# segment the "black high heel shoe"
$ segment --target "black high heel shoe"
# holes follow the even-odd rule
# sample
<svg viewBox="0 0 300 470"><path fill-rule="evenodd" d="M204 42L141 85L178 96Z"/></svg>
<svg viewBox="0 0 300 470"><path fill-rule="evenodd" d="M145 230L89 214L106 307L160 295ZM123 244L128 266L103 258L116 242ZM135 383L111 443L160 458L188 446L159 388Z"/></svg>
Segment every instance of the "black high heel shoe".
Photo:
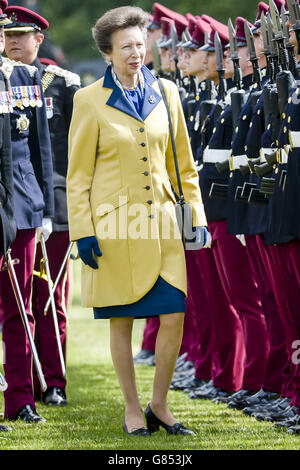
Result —
<svg viewBox="0 0 300 470"><path fill-rule="evenodd" d="M193 431L187 428L181 423L176 423L172 426L168 425L160 420L152 411L149 403L145 411L145 414L147 425L148 430L152 433L159 431L159 427L161 426L162 427L166 430L168 434L172 434L177 435L175 434L188 435L196 435Z"/></svg>
<svg viewBox="0 0 300 470"><path fill-rule="evenodd" d="M149 430L145 428L140 428L135 430L131 432L128 431L125 421L124 420L123 426L123 430L124 428L125 433L131 436L151 436L151 434Z"/></svg>

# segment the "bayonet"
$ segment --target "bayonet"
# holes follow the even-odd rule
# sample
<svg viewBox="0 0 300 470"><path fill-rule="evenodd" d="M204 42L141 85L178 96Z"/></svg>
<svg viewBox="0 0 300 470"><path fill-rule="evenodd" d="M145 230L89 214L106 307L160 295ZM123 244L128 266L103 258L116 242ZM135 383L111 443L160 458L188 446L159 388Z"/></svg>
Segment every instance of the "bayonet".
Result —
<svg viewBox="0 0 300 470"><path fill-rule="evenodd" d="M271 54L270 41L268 28L264 12L262 12L261 19L261 28L263 40L264 48L264 52L265 56L269 56Z"/></svg>
<svg viewBox="0 0 300 470"><path fill-rule="evenodd" d="M243 88L242 74L241 69L239 63L239 57L238 53L236 37L235 30L232 23L231 19L229 19L228 22L229 40L230 46L231 58L233 62L234 68L234 75L233 79L236 86L239 90Z"/></svg>
<svg viewBox="0 0 300 470"><path fill-rule="evenodd" d="M226 96L227 87L226 82L224 75L225 69L224 71L223 60L223 51L222 46L219 35L216 31L214 38L214 43L216 58L216 70L218 71L219 79L219 96L222 101L224 101Z"/></svg>
<svg viewBox="0 0 300 470"><path fill-rule="evenodd" d="M175 23L172 23L170 29L171 47L172 47L173 59L176 61L178 61L177 50L177 45L179 42L179 41L176 28L174 24Z"/></svg>
<svg viewBox="0 0 300 470"><path fill-rule="evenodd" d="M298 48L298 54L300 54L300 9L299 5L298 0L287 0L287 4L289 12L290 19L291 25L292 23L292 28L295 32L296 38L297 38Z"/></svg>
<svg viewBox="0 0 300 470"><path fill-rule="evenodd" d="M270 11L274 29L275 37L275 41L277 42L279 54L279 63L283 70L289 70L289 64L287 51L285 47L285 38L282 31L279 13L277 8L273 0L270 0L269 4L270 6Z"/></svg>
<svg viewBox="0 0 300 470"><path fill-rule="evenodd" d="M274 70L274 79L280 70L278 62L278 50L276 45L274 32L273 29L273 25L272 20L270 15L268 15L267 18L267 24L269 35L270 40L270 44L271 58Z"/></svg>
<svg viewBox="0 0 300 470"><path fill-rule="evenodd" d="M245 21L244 26L245 33L247 45L253 69L253 81L256 86L260 91L261 89L261 75L260 70L258 64L258 59L255 48L253 34L249 26L247 21Z"/></svg>
<svg viewBox="0 0 300 470"><path fill-rule="evenodd" d="M284 5L283 4L281 11L281 21L283 32L283 34L286 39L286 48L288 53L288 57L289 69L296 79L298 75L297 68L298 65L295 53L294 45L290 42L290 36L289 27L287 21L288 21L288 17L286 13Z"/></svg>
<svg viewBox="0 0 300 470"><path fill-rule="evenodd" d="M270 0L269 3L270 12L273 24L275 36L275 41L284 39L282 30L281 25L279 13L277 8L276 5L273 0Z"/></svg>
<svg viewBox="0 0 300 470"><path fill-rule="evenodd" d="M187 26L185 30L185 34L188 42L189 41L192 39L192 35L191 35L189 30Z"/></svg>
<svg viewBox="0 0 300 470"><path fill-rule="evenodd" d="M264 12L262 12L261 19L261 28L263 40L264 50L264 54L266 58L267 66L267 70L266 72L272 84L274 81L274 70L273 63L271 57L271 50L269 34L268 28L265 16L264 17Z"/></svg>
<svg viewBox="0 0 300 470"><path fill-rule="evenodd" d="M236 34L230 17L228 21L229 42L230 46L231 58L233 60L239 59L237 48Z"/></svg>
<svg viewBox="0 0 300 470"><path fill-rule="evenodd" d="M158 46L157 41L154 41L151 47L152 60L153 62L154 69L157 74L160 74L161 72L161 61Z"/></svg>

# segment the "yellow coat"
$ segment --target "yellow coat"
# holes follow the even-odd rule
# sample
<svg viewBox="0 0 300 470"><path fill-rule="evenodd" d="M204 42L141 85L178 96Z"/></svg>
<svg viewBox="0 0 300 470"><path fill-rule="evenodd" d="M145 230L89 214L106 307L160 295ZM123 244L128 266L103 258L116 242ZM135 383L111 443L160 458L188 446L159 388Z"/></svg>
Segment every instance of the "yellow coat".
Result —
<svg viewBox="0 0 300 470"><path fill-rule="evenodd" d="M82 305L88 307L98 307L129 304L139 300L153 287L159 275L186 294L187 288L185 258L184 251L175 219L174 198L169 180L178 189L166 110L160 94L157 81L147 68L143 67L145 82L145 98L140 118L133 106L129 106L121 91L115 84L108 69L104 78L76 92L69 136L69 165L67 179L67 191L70 239L74 240L93 235L97 237L103 255L98 260L99 270L94 270L82 263ZM185 199L192 205L194 226L207 225L198 182L198 177L191 151L179 95L175 84L167 80L162 80L170 108ZM161 206L173 222L170 238L165 230L159 211ZM104 238L109 226L111 235Z"/></svg>

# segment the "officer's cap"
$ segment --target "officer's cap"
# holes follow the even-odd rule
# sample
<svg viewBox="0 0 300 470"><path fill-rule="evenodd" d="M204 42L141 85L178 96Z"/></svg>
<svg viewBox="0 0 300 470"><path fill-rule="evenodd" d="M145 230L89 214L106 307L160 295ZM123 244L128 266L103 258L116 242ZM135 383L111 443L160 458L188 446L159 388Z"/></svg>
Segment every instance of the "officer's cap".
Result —
<svg viewBox="0 0 300 470"><path fill-rule="evenodd" d="M162 36L160 40L158 40L158 46L161 47L166 48L170 46L168 45L167 45L170 35L171 24L174 24L174 21L168 17L161 17L160 20L160 22L162 30Z"/></svg>
<svg viewBox="0 0 300 470"><path fill-rule="evenodd" d="M236 26L236 31L237 47L242 47L247 46L247 44L245 32L244 27L245 23L247 20L242 17L237 17L235 22ZM254 27L255 26L248 22L249 28L252 30Z"/></svg>
<svg viewBox="0 0 300 470"><path fill-rule="evenodd" d="M157 29L161 28L161 19L162 17L166 17L174 20L174 17L180 14L178 14L174 11L164 6L157 2L153 3L152 12L153 19L152 21L148 23L147 28L150 29Z"/></svg>
<svg viewBox="0 0 300 470"><path fill-rule="evenodd" d="M259 2L258 7L258 13L255 21L254 26L252 29L253 34L257 34L261 26L261 18L263 12L266 17L269 11L269 5L268 5L264 2Z"/></svg>
<svg viewBox="0 0 300 470"><path fill-rule="evenodd" d="M208 43L201 47L200 50L206 51L209 52L213 52L215 51L214 42L215 33L218 32L222 46L225 48L229 41L229 35L227 26L212 18L211 17L210 22L211 31L209 36Z"/></svg>
<svg viewBox="0 0 300 470"><path fill-rule="evenodd" d="M184 44L183 45L184 48L188 48L197 49L202 48L205 44L205 33L211 34L211 29L210 25L199 17L196 21L194 29L191 40Z"/></svg>
<svg viewBox="0 0 300 470"><path fill-rule="evenodd" d="M26 8L18 6L9 6L5 9L5 13L11 21L10 25L5 26L5 31L10 32L21 32L25 33L35 31L41 31L46 29L50 26L47 20L38 14Z"/></svg>

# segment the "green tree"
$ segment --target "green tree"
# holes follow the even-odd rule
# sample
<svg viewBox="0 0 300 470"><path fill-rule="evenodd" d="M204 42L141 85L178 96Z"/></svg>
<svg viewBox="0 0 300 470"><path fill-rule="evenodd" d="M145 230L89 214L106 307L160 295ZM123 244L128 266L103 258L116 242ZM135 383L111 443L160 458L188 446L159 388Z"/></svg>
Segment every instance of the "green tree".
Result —
<svg viewBox="0 0 300 470"><path fill-rule="evenodd" d="M50 29L48 33L49 38L63 49L65 54L71 62L84 59L99 57L99 53L92 39L91 30L96 21L106 10L119 6L130 4L140 6L151 13L153 1L147 0L128 1L116 0L112 2L108 0L77 0L40 0L38 2L40 13L47 18L50 23ZM189 12L196 15L207 14L227 24L229 16L233 19L238 16L242 16L253 22L257 13L257 3L252 0L244 0L238 3L234 0L202 0L196 3L192 0L163 0L162 4L182 14Z"/></svg>

